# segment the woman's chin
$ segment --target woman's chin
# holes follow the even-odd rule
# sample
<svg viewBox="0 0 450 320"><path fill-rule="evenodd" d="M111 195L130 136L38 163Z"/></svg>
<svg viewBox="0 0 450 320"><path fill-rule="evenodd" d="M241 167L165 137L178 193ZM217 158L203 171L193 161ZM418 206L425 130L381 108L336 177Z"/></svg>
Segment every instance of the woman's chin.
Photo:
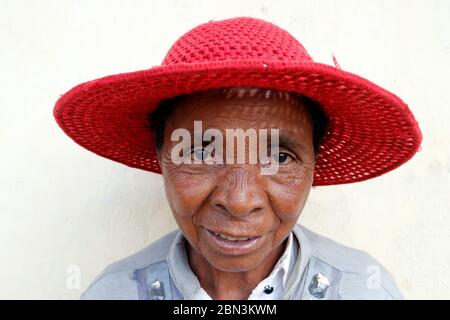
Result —
<svg viewBox="0 0 450 320"><path fill-rule="evenodd" d="M214 256L212 257L208 257L207 259L210 265L214 268L221 271L226 272L247 272L252 270L256 268L264 261L264 256L260 259L255 259L255 257L241 256L234 256L218 257Z"/></svg>

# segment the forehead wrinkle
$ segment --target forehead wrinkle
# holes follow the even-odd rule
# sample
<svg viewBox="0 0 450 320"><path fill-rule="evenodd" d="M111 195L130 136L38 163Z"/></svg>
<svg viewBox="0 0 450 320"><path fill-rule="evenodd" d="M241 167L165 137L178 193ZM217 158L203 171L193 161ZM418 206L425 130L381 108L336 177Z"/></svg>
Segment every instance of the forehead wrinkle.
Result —
<svg viewBox="0 0 450 320"><path fill-rule="evenodd" d="M215 114L216 118L223 118L233 120L239 120L257 122L267 124L278 122L290 122L294 121L298 122L304 119L307 119L307 114L301 110L285 106L275 106L268 104L240 103L234 103L232 104L227 104L222 106L218 105ZM199 111L197 118L202 118L204 111L203 113L198 106L197 111ZM208 108L208 105L203 106ZM272 128L272 125L268 126Z"/></svg>
<svg viewBox="0 0 450 320"><path fill-rule="evenodd" d="M202 120L204 130L210 127L220 128L226 125L230 128L244 127L251 128L281 128L293 126L294 127L305 127L305 121L308 117L303 103L300 103L296 106L287 101L277 100L272 100L255 97L232 98L227 100L218 95L213 102L200 96L197 100L192 98L184 100L176 106L173 115L189 128L193 127L193 120ZM178 124L179 128L184 126Z"/></svg>

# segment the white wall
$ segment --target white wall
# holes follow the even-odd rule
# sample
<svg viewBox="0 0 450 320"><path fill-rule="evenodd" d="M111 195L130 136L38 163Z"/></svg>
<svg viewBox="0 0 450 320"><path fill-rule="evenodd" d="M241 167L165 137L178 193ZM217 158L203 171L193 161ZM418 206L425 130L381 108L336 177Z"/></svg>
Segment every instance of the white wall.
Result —
<svg viewBox="0 0 450 320"><path fill-rule="evenodd" d="M411 161L399 169L377 179L352 185L314 189L300 222L321 233L343 243L365 250L381 261L393 274L407 298L450 298L450 254L449 185L450 159L449 138L450 10L450 1L391 1L231 1L60 1L0 1L0 298L78 298L80 293L107 264L136 251L176 227L165 200L160 176L126 167L96 156L73 143L57 126L52 115L53 105L59 96L78 83L106 75L148 68L159 63L173 42L183 33L202 22L246 15L266 19L288 30L304 44L316 61L331 64L333 52L343 69L362 75L396 93L409 104L419 122L424 135L423 149ZM69 268L74 264L81 272L81 289L69 289L66 284Z"/></svg>

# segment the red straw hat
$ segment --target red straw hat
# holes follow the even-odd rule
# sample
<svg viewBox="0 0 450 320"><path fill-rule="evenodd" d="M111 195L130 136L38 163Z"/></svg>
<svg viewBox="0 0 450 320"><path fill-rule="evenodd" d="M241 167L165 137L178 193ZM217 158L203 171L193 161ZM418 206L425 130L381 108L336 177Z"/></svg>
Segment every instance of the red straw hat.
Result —
<svg viewBox="0 0 450 320"><path fill-rule="evenodd" d="M147 115L155 109L161 100L208 89L241 86L268 88L294 92L309 97L320 105L329 119L324 139L319 147L314 176L314 185L329 185L357 182L381 175L398 167L407 161L417 152L423 137L415 119L408 107L400 98L365 79L335 67L314 62L300 43L286 31L268 22L256 18L241 17L201 24L178 39L169 51L161 65L145 70L114 75L80 84L62 96L55 105L54 115L58 124L76 143L97 154L132 167L160 173L153 136L147 122Z"/></svg>

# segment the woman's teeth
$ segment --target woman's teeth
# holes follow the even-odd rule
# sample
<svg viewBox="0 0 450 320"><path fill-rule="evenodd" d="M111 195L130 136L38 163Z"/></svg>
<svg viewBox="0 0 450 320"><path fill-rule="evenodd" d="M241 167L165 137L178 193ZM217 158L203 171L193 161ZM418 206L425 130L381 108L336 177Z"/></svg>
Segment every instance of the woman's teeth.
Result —
<svg viewBox="0 0 450 320"><path fill-rule="evenodd" d="M219 233L213 232L216 236L219 236L224 239L230 241L245 241L251 239L250 237L240 237L242 238L237 237L233 237L229 236Z"/></svg>

